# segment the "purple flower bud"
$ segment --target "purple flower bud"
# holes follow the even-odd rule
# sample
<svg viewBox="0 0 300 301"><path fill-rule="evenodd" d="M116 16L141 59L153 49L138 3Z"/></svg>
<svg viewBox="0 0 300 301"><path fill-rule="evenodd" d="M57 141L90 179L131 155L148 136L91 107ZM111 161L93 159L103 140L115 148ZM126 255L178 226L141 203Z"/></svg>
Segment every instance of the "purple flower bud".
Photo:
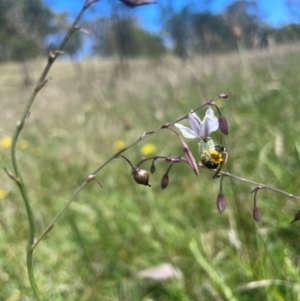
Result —
<svg viewBox="0 0 300 301"><path fill-rule="evenodd" d="M224 116L222 115L220 115L219 120L219 127L222 133L226 135L228 135L229 130L227 121L226 120Z"/></svg>
<svg viewBox="0 0 300 301"><path fill-rule="evenodd" d="M188 146L184 141L180 135L179 137L180 139L182 144L182 148L186 158L189 164L196 175L200 175L199 174L197 163L193 156L191 151L190 150Z"/></svg>
<svg viewBox="0 0 300 301"><path fill-rule="evenodd" d="M183 144L183 150L186 158L195 174L198 175L199 175L199 173L197 163L192 154L192 153L186 144L185 143L185 147Z"/></svg>
<svg viewBox="0 0 300 301"><path fill-rule="evenodd" d="M137 168L136 168L132 170L132 174L136 183L147 186L151 187L152 186L148 183L149 179L149 173L145 170Z"/></svg>
<svg viewBox="0 0 300 301"><path fill-rule="evenodd" d="M255 221L259 222L261 217L260 211L259 211L258 207L255 206L253 210L253 217L255 220Z"/></svg>
<svg viewBox="0 0 300 301"><path fill-rule="evenodd" d="M155 4L156 2L157 1L147 0L119 0L123 3L129 7L133 8L137 6L151 4Z"/></svg>
<svg viewBox="0 0 300 301"><path fill-rule="evenodd" d="M295 216L292 222L290 223L296 222L294 221L300 220L300 210L298 210L295 214Z"/></svg>
<svg viewBox="0 0 300 301"><path fill-rule="evenodd" d="M169 177L167 172L166 174L164 174L161 180L161 188L164 189L168 186L169 182Z"/></svg>
<svg viewBox="0 0 300 301"><path fill-rule="evenodd" d="M225 210L226 206L226 200L222 192L219 192L217 199L217 207L220 213L221 213Z"/></svg>

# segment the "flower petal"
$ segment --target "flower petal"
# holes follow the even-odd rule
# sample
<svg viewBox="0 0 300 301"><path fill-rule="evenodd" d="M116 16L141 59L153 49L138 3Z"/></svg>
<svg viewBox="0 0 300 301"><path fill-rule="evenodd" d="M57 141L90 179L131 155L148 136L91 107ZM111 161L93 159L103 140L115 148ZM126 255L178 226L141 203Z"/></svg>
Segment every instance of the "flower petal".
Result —
<svg viewBox="0 0 300 301"><path fill-rule="evenodd" d="M214 114L214 110L210 107L209 106L207 110L204 118L208 116L213 116L211 117L216 116Z"/></svg>
<svg viewBox="0 0 300 301"><path fill-rule="evenodd" d="M201 120L195 112L192 112L188 114L188 117L190 125L192 129L198 136L199 138L199 135L202 123Z"/></svg>
<svg viewBox="0 0 300 301"><path fill-rule="evenodd" d="M209 136L209 134L213 132L218 130L219 126L218 118L214 115L214 111L210 108L207 109L209 110L207 110L203 121L201 125L199 133L199 137L205 138Z"/></svg>
<svg viewBox="0 0 300 301"><path fill-rule="evenodd" d="M198 138L197 134L191 129L178 123L175 123L174 126L176 126L181 132L184 137L187 138L191 139Z"/></svg>

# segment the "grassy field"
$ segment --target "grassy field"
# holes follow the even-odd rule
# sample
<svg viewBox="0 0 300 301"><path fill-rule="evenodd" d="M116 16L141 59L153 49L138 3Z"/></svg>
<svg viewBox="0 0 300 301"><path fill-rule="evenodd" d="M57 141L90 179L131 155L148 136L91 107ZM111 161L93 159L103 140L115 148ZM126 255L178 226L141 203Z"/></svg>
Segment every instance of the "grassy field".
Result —
<svg viewBox="0 0 300 301"><path fill-rule="evenodd" d="M237 300L241 301L264 300L300 300L300 222L289 224L300 207L299 202L271 191L261 190L256 197L261 213L261 220L258 224L252 217L253 199L251 191L255 186L225 177L223 191L227 201L227 209L219 215L216 204L220 180L212 180L210 170L201 169L197 178L187 165L176 165L171 169L169 186L163 191L160 187L160 181L168 166L166 162L157 162L156 171L150 178L151 188L136 184L132 178L129 165L122 159L115 159L97 175L103 189L93 181L83 190L51 231L35 250L35 274L39 288L45 300L146 300ZM32 203L38 236L88 175L120 148L133 142L144 132L154 129L181 116L222 92L226 92L230 97L217 102L229 123L230 131L223 142L230 156L224 169L237 176L267 184L300 196L300 112L299 108L300 82L300 45L264 50L194 58L184 63L170 57L157 61L138 60L129 61L126 73L115 60L84 61L76 63L61 60L55 63L49 74L51 80L40 92L34 104L18 145L18 157ZM0 300L33 300L26 269L26 251L28 224L25 208L16 185L2 172L0 176ZM24 86L22 66L10 63L0 65L0 101L1 107L0 130L0 165L11 170L9 151L10 138L27 100L44 66L45 61L34 61L27 64L33 86ZM126 156L136 164L144 156L159 155L183 155L178 138L170 131L162 130L126 152ZM169 263L181 271L182 277L158 281L139 277L139 271L162 264ZM197 141L186 140L197 159ZM211 136L218 142L219 132ZM149 170L150 161L142 166Z"/></svg>

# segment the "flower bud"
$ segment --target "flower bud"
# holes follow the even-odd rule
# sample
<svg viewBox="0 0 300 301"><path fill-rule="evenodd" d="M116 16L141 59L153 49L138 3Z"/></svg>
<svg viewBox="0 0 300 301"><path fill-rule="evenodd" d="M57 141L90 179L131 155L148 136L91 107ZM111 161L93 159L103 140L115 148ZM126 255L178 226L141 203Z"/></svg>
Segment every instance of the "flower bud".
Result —
<svg viewBox="0 0 300 301"><path fill-rule="evenodd" d="M223 92L221 93L220 93L218 97L220 98L224 98L224 99L228 98L228 94L227 94Z"/></svg>
<svg viewBox="0 0 300 301"><path fill-rule="evenodd" d="M151 4L155 4L157 2L150 0L119 0L127 6L131 8L134 8L138 6Z"/></svg>
<svg viewBox="0 0 300 301"><path fill-rule="evenodd" d="M253 210L253 217L255 220L255 221L259 222L261 217L260 211L259 211L258 207L255 206Z"/></svg>
<svg viewBox="0 0 300 301"><path fill-rule="evenodd" d="M224 116L222 115L220 115L219 120L219 128L222 133L226 135L228 135L229 130L228 128L228 124Z"/></svg>
<svg viewBox="0 0 300 301"><path fill-rule="evenodd" d="M300 220L300 210L298 210L295 214L295 216L292 222L290 223L294 223L295 221Z"/></svg>
<svg viewBox="0 0 300 301"><path fill-rule="evenodd" d="M92 174L87 177L87 182L89 182L95 179L95 175Z"/></svg>
<svg viewBox="0 0 300 301"><path fill-rule="evenodd" d="M154 165L155 160L153 160L151 166L150 167L150 171L152 175L156 170L155 163Z"/></svg>
<svg viewBox="0 0 300 301"><path fill-rule="evenodd" d="M217 207L220 213L221 213L225 210L226 206L226 200L222 192L220 191L217 198Z"/></svg>
<svg viewBox="0 0 300 301"><path fill-rule="evenodd" d="M168 173L165 173L162 178L161 181L161 188L164 189L168 186L169 182L169 178Z"/></svg>
<svg viewBox="0 0 300 301"><path fill-rule="evenodd" d="M196 175L200 175L199 174L197 163L193 156L193 155L188 146L184 141L181 136L178 137L180 138L182 145L182 147L185 157L187 160L192 169Z"/></svg>
<svg viewBox="0 0 300 301"><path fill-rule="evenodd" d="M136 183L147 186L151 187L152 186L148 183L149 179L149 173L145 170L137 168L136 168L132 170L132 174Z"/></svg>

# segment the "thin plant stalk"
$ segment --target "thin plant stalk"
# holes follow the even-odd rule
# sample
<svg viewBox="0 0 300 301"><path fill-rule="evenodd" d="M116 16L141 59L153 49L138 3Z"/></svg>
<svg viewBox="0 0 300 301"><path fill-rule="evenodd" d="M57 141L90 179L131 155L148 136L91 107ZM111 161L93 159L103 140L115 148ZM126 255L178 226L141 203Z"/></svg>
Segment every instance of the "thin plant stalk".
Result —
<svg viewBox="0 0 300 301"><path fill-rule="evenodd" d="M38 93L44 86L47 82L46 77L51 67L58 56L62 51L63 48L73 33L78 29L77 25L83 14L88 7L100 0L86 0L84 5L70 28L67 32L64 38L54 53L50 52L48 58L48 62L38 81L36 86L34 90L29 98L27 102L20 120L17 124L17 126L12 138L11 153L12 166L14 171L14 175L10 177L13 178L17 184L19 188L26 209L29 227L29 231L27 247L27 268L30 284L35 296L37 300L42 300L34 277L33 264L33 249L35 233L35 229L33 213L30 202L26 187L23 180L18 164L16 156L16 147L18 139L23 128L27 117L29 115L31 107Z"/></svg>

